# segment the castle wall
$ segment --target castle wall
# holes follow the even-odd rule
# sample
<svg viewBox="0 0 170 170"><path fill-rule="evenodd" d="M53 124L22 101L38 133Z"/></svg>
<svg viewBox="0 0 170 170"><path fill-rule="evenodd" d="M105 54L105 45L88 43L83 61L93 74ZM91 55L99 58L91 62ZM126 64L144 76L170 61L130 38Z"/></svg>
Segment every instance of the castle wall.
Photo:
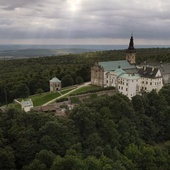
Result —
<svg viewBox="0 0 170 170"><path fill-rule="evenodd" d="M91 84L99 86L104 87L104 69L100 67L100 66L96 64L97 65L94 65L91 69Z"/></svg>

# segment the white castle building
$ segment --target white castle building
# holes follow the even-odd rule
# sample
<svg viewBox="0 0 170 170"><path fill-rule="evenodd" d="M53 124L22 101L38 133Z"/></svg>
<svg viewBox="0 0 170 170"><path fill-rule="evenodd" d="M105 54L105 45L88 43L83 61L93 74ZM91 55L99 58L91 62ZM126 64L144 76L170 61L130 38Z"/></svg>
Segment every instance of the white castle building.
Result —
<svg viewBox="0 0 170 170"><path fill-rule="evenodd" d="M162 88L163 84L163 77L159 67L152 66L152 64L148 65L141 65L137 66L136 63L136 51L134 47L133 36L131 36L129 46L127 50L126 51L126 60L111 61L94 63L96 64L91 68L91 84L96 85L103 87L110 87L110 86L114 87L121 93L125 95L131 99L134 95L140 94L144 92L149 92L154 89L158 91ZM168 82L169 82L169 80L167 81L167 74L169 75L169 79L170 79L170 70L166 72L166 82Z"/></svg>

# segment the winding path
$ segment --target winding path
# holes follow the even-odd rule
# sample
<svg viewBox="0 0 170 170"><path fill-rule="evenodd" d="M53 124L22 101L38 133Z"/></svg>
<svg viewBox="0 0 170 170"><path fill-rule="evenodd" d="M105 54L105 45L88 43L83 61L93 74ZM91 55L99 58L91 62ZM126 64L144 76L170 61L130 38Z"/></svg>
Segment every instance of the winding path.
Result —
<svg viewBox="0 0 170 170"><path fill-rule="evenodd" d="M89 85L91 82L86 82L86 83L79 85L74 89L56 98L51 100L52 101L49 101L46 103L41 106L44 106L49 105L50 104L56 101L56 100L61 98L73 92L82 87Z"/></svg>

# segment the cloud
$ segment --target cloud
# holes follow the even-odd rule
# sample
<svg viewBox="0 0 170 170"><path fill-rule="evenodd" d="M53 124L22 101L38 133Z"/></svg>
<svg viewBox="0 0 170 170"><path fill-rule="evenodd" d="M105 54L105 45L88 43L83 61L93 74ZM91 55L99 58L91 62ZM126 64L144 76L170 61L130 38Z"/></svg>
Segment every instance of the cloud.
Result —
<svg viewBox="0 0 170 170"><path fill-rule="evenodd" d="M87 1L79 0L12 0L0 0L0 14L1 18L0 23L0 36L1 38L0 43L2 43L6 40L21 40L25 41L33 39L51 39L55 40L60 39L66 40L71 39L88 40L86 39L96 42L96 39L103 39L106 43L106 39L109 43L111 39L119 39L121 40L129 38L132 31L137 39L145 40L149 42L151 40L159 42L165 40L165 43L170 43L170 34L169 30L170 24L170 4L169 0L160 1L162 0L145 0L141 1L137 0L128 0L130 1L122 0L118 1L114 0L85 0Z"/></svg>

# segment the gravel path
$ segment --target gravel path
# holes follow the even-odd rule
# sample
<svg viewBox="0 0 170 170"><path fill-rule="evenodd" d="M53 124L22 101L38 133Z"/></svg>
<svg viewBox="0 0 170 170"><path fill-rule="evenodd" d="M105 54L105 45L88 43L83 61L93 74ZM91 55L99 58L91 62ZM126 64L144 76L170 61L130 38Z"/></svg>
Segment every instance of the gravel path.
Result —
<svg viewBox="0 0 170 170"><path fill-rule="evenodd" d="M74 89L70 91L69 92L62 95L44 104L41 106L45 106L55 102L56 100L61 98L73 92L82 87L86 86L90 84L90 82L86 82L86 83L79 85Z"/></svg>

